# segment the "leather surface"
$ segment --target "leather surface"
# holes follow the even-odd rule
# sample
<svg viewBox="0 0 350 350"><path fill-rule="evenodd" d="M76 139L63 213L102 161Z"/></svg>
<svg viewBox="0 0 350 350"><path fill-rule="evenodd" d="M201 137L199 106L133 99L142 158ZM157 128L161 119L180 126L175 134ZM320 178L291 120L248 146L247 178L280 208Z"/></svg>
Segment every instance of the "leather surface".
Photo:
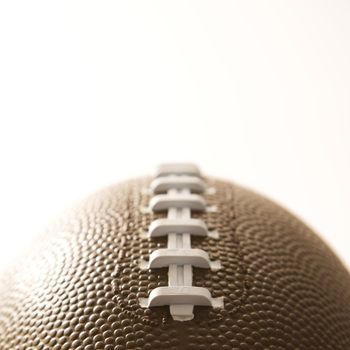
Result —
<svg viewBox="0 0 350 350"><path fill-rule="evenodd" d="M162 214L143 214L139 207L148 205L149 197L141 191L149 184L149 178L142 178L108 188L92 196L55 223L33 245L0 280L0 349L51 350L187 349L308 349L350 350L350 278L348 272L328 247L305 225L279 206L252 192L229 183L210 179L205 180L217 189L215 195L204 195L207 202L218 207L217 212L192 215L202 218L210 228L220 231L220 239L192 237L192 248L202 248L209 253L211 260L221 260L224 269L217 272L194 268L193 275L194 285L208 288L213 297L224 296L225 307L221 310L195 306L195 319L185 322L173 321L167 307L140 309L138 298L147 296L154 287L167 285L167 269L140 271L138 263L141 258L147 260L152 251L166 245L166 238L142 239L139 232L147 230L149 223Z"/></svg>

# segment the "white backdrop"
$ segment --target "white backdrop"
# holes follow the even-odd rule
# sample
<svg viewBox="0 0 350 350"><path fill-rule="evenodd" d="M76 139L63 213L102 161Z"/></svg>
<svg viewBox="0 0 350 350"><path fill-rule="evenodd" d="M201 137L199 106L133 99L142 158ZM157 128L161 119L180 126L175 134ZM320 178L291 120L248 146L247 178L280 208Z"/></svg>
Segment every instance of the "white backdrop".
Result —
<svg viewBox="0 0 350 350"><path fill-rule="evenodd" d="M349 156L350 146L350 1L319 1L121 1L11 1L0 2L0 148L1 156L0 211L0 267L6 265L35 234L64 209L99 188L124 179L149 173L158 162L176 160L193 161L199 164L205 173L232 180L266 194L294 212L319 232L350 267L350 160Z"/></svg>

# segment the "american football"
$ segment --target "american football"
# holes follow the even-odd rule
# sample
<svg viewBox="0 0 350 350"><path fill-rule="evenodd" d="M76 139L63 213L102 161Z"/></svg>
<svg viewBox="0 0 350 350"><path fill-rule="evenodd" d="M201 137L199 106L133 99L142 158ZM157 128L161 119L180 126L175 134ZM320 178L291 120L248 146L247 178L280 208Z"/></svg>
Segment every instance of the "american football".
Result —
<svg viewBox="0 0 350 350"><path fill-rule="evenodd" d="M207 177L193 163L161 164L153 175L135 179L109 187L91 196L54 222L0 278L0 350L88 350L165 349L314 350L319 349L350 350L350 273L326 244L306 225L283 208L258 194L230 182Z"/></svg>

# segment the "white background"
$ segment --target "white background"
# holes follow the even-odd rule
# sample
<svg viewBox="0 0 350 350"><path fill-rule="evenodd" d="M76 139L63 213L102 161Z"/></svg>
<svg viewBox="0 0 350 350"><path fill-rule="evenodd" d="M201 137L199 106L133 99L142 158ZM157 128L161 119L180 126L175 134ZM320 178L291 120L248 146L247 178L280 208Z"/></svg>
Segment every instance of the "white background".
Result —
<svg viewBox="0 0 350 350"><path fill-rule="evenodd" d="M0 167L0 267L6 265L34 235L63 210L101 187L132 177L148 174L158 162L183 160L197 162L206 174L227 178L266 194L294 212L318 232L350 267L350 140L350 1L323 1L115 1L23 1L5 1L0 2Z"/></svg>

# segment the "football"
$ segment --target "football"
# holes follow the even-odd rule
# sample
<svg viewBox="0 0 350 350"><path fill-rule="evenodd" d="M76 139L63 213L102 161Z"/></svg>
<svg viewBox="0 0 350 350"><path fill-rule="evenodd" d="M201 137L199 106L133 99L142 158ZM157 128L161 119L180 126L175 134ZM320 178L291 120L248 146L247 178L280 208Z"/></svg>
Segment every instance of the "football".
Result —
<svg viewBox="0 0 350 350"><path fill-rule="evenodd" d="M193 164L161 164L153 175L135 179L109 187L91 196L55 221L0 278L0 350L87 350L158 349L220 349L261 350L265 349L314 350L319 349L350 350L350 273L325 243L306 225L283 208L258 194L230 182L207 177Z"/></svg>

